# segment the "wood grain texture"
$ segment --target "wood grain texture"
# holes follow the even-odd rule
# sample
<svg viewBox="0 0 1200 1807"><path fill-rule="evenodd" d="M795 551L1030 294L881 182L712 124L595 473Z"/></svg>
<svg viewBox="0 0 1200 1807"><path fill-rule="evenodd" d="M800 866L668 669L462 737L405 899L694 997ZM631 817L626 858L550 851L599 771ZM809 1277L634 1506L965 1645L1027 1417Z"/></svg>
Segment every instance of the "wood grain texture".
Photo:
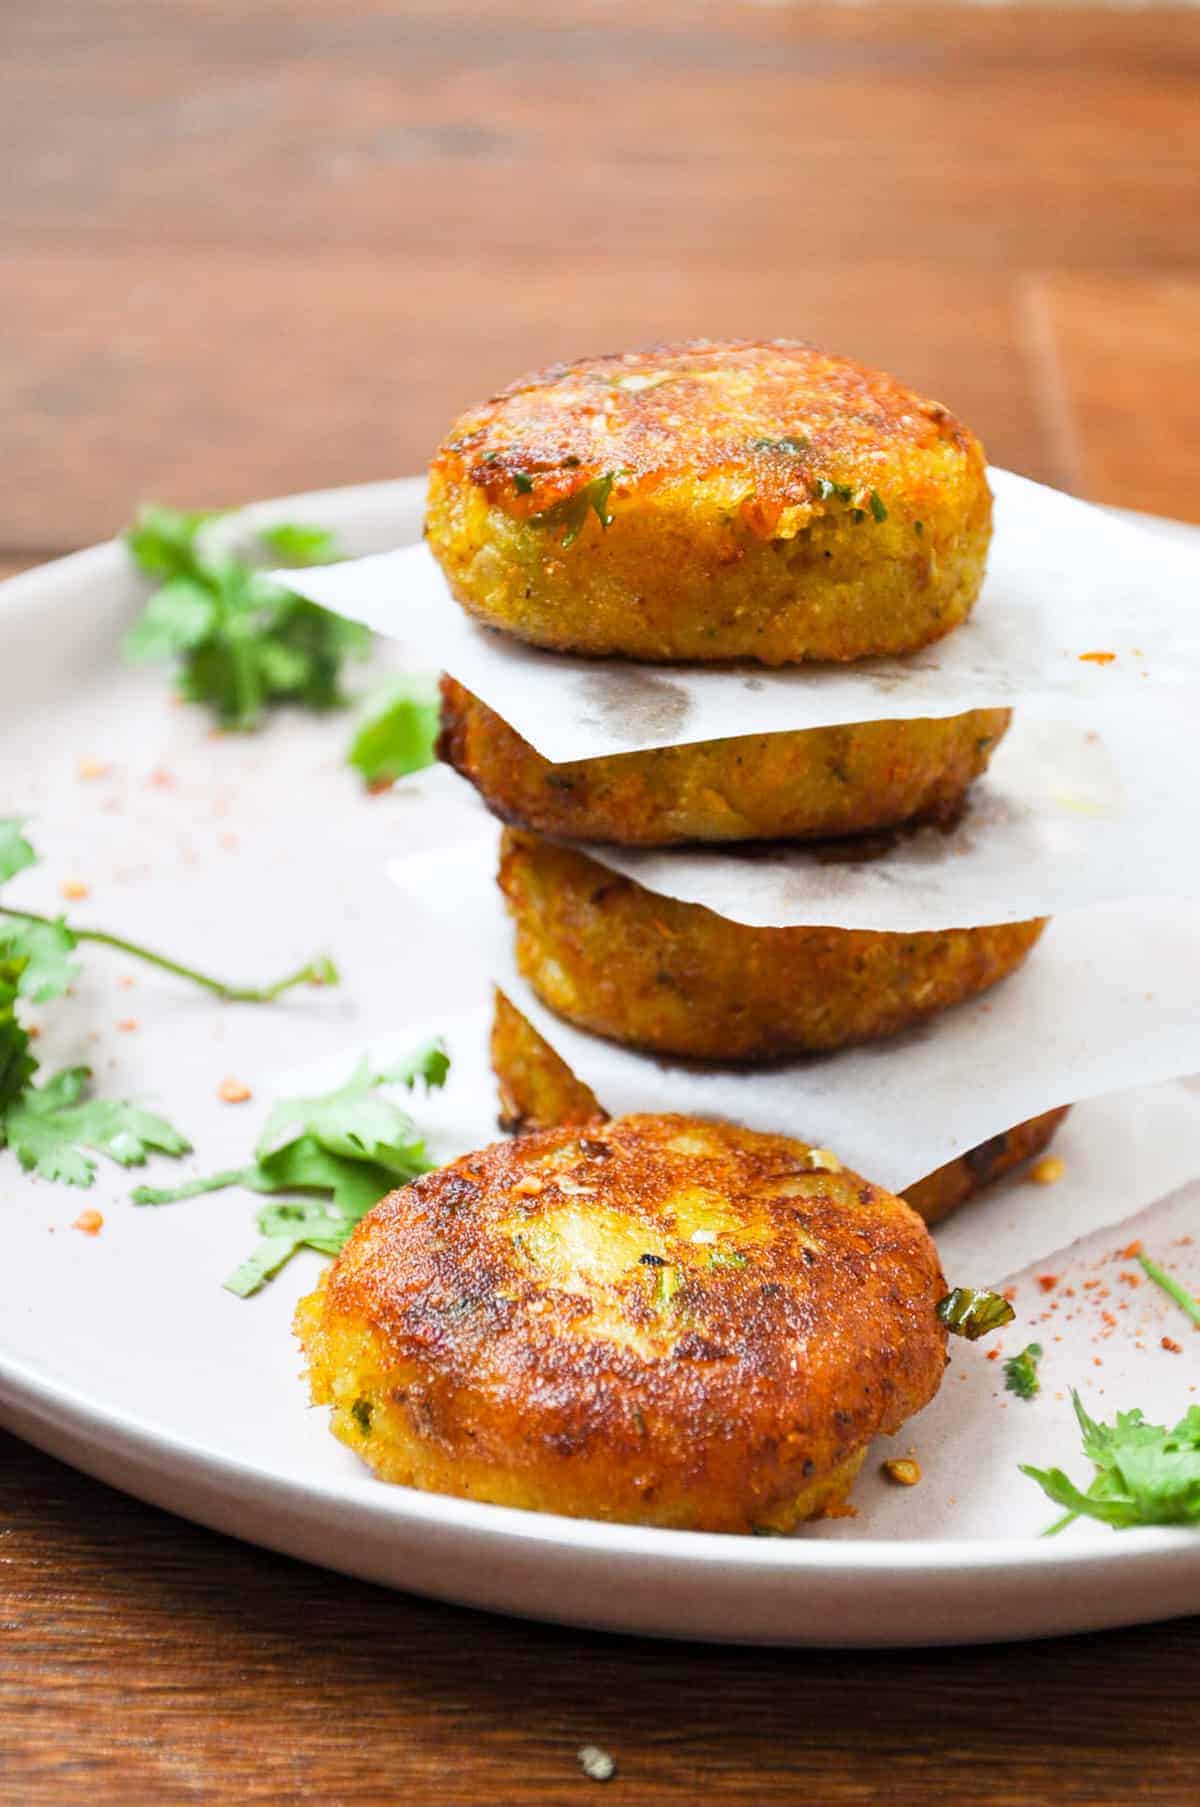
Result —
<svg viewBox="0 0 1200 1807"><path fill-rule="evenodd" d="M339 1807L479 1807L483 1804L682 1803L892 1803L897 1807L985 1798L993 1807L1195 1801L1195 1680L1200 1668L1200 1621L1022 1647L906 1653L775 1652L650 1643L522 1624L393 1595L189 1528L0 1437L0 1724L0 1799L19 1807L76 1807L76 1803L225 1803L248 1807L337 1802ZM582 1743L597 1742L617 1758L621 1772L603 1794L579 1772L574 1754Z"/></svg>
<svg viewBox="0 0 1200 1807"><path fill-rule="evenodd" d="M0 35L0 576L114 530L148 496L193 506L415 471L458 408L521 371L561 356L692 334L809 336L891 368L961 411L1002 464L1103 499L1199 519L1200 11L702 4L694 0L423 0L3 0ZM175 1807L175 1803L555 1807L596 1794L574 1762L580 1743L604 1744L621 1764L603 1799L631 1803L912 1803L985 1797L994 1807L1193 1802L1200 1621L1030 1647L884 1655L759 1652L648 1644L506 1622L386 1593L235 1544L141 1507L0 1436L0 1807Z"/></svg>
<svg viewBox="0 0 1200 1807"><path fill-rule="evenodd" d="M418 469L454 412L477 394L556 356L698 333L809 336L895 368L963 413L999 461L1069 487L1083 480L1070 438L1047 417L1045 346L1031 330L1025 285L1037 275L1200 271L1200 13L880 8L583 4L564 17L554 6L184 0L164 9L144 0L10 0L4 11L0 182L0 463L24 477L0 492L0 546L72 546L112 531L139 498L228 501Z"/></svg>

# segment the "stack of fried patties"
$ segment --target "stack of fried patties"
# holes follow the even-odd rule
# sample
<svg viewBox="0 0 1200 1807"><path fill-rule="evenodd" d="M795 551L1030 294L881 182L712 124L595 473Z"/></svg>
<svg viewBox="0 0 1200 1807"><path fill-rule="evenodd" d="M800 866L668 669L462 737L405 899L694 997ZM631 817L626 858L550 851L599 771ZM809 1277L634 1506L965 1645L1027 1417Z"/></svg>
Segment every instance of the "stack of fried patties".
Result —
<svg viewBox="0 0 1200 1807"><path fill-rule="evenodd" d="M771 667L910 655L964 623L981 588L991 529L991 500L982 445L951 413L885 375L799 343L697 343L560 365L516 384L459 419L432 463L427 538L456 598L479 621L546 650L655 664L725 662ZM1042 932L1044 919L908 934L819 927L754 928L650 891L598 862L585 847L828 840L953 819L1010 723L1005 709L757 734L553 765L461 684L444 678L441 752L505 822L499 880L515 925L517 966L542 1003L573 1025L649 1054L739 1064L824 1052L894 1034L992 986L1019 967ZM529 1127L596 1114L597 1101L509 1002L500 998L493 1053L508 1114ZM909 1194L933 1218L1046 1142L1062 1113L1050 1113L977 1149Z"/></svg>

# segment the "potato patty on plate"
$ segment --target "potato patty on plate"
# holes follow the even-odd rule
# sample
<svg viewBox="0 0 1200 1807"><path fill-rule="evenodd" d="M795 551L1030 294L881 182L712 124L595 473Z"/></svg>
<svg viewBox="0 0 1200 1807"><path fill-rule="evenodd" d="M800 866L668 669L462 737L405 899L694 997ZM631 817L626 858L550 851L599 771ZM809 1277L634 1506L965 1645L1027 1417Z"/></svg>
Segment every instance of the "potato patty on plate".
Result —
<svg viewBox="0 0 1200 1807"><path fill-rule="evenodd" d="M919 933L880 932L819 927L762 928L736 923L705 908L654 893L581 852L508 828L502 835L499 881L514 922L517 967L545 1004L570 1022L628 1046L669 1055L724 1061L764 1059L828 1050L889 1035L988 989L1016 969L1041 935L1046 919Z"/></svg>
<svg viewBox="0 0 1200 1807"><path fill-rule="evenodd" d="M1062 1106L1029 1119L983 1142L906 1189L902 1195L930 1226L939 1223L977 1192L1005 1175L1046 1147L1069 1112L1069 1106Z"/></svg>
<svg viewBox="0 0 1200 1807"><path fill-rule="evenodd" d="M567 1127L487 1147L392 1194L367 1215L297 1316L314 1402L333 1406L332 1430L384 1478L440 1493L574 1516L723 1532L780 1531L843 1502L873 1436L896 1431L936 1394L945 1366L946 1333L934 1310L946 1290L934 1247L919 1217L902 1202L798 1141L680 1116L630 1116L582 1133Z"/></svg>
<svg viewBox="0 0 1200 1807"><path fill-rule="evenodd" d="M967 618L981 586L991 530L991 498L981 444L946 408L911 392L890 376L800 342L696 342L561 364L517 382L455 421L430 469L426 536L457 600L481 621L547 649L654 661L752 659L768 665L909 653L940 638Z"/></svg>
<svg viewBox="0 0 1200 1807"><path fill-rule="evenodd" d="M1008 709L978 710L946 718L902 719L723 739L559 764L550 763L494 712L451 677L443 677L439 757L472 783L500 819L550 835L630 846L706 842L834 837L884 829L909 821L951 822L1010 724Z"/></svg>
<svg viewBox="0 0 1200 1807"><path fill-rule="evenodd" d="M496 990L490 1048L500 1105L499 1126L510 1131L526 1132L564 1125L603 1124L608 1114L594 1094L503 992ZM939 1223L971 1198L1046 1147L1069 1111L1065 1105L1037 1116L984 1141L899 1193L930 1225Z"/></svg>

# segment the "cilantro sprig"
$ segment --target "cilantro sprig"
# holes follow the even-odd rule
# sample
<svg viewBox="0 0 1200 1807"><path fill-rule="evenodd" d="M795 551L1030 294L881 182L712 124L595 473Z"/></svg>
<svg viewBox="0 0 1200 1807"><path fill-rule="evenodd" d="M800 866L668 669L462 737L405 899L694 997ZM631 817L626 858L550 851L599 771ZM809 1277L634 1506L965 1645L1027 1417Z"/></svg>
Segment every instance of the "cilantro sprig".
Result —
<svg viewBox="0 0 1200 1807"><path fill-rule="evenodd" d="M234 986L110 932L75 927L60 916L53 919L0 904L0 1147L9 1146L23 1167L46 1179L84 1187L92 1185L99 1154L126 1166L142 1164L151 1152L179 1155L190 1151L190 1142L167 1121L133 1102L87 1097L90 1070L85 1065L66 1068L40 1086L33 1083L39 1068L19 1005L54 1001L67 991L77 972L73 955L82 943L104 944L186 979L226 999L266 1003L297 983L336 983L337 971L327 958L308 963L298 972L265 987ZM0 818L0 885L34 865L38 856L18 819Z"/></svg>
<svg viewBox="0 0 1200 1807"><path fill-rule="evenodd" d="M413 680L392 691L359 728L351 744L348 760L371 789L383 788L434 763L439 720L436 685Z"/></svg>
<svg viewBox="0 0 1200 1807"><path fill-rule="evenodd" d="M383 1091L388 1086L441 1088L450 1068L445 1045L435 1039L393 1066L374 1073L364 1058L345 1084L326 1094L283 1100L270 1112L248 1164L167 1189L139 1187L131 1194L136 1205L167 1205L237 1185L262 1194L310 1194L308 1198L286 1198L264 1206L256 1215L261 1241L223 1284L240 1298L255 1294L303 1246L331 1255L339 1251L362 1216L387 1193L432 1169L425 1142L406 1112Z"/></svg>
<svg viewBox="0 0 1200 1807"><path fill-rule="evenodd" d="M247 986L230 983L113 932L69 924L63 916L53 917L0 904L0 963L7 959L21 963L15 982L17 995L41 1003L63 994L76 973L70 956L81 943L105 946L184 979L228 1002L269 1003L298 985L331 985L339 982L338 970L329 956L320 955L286 976L263 986ZM23 834L24 823L17 818L0 818L0 884L38 861L38 855Z"/></svg>
<svg viewBox="0 0 1200 1807"><path fill-rule="evenodd" d="M271 580L253 561L206 544L204 531L217 516L149 506L123 537L137 568L160 582L125 641L126 657L137 662L173 661L177 664L180 693L186 700L208 705L224 729L250 730L258 727L270 706L290 702L323 712L345 703L340 677L346 660L365 656L372 641L368 630L324 609ZM258 548L276 564L317 564L337 556L333 536L320 528L285 522L258 534Z"/></svg>
<svg viewBox="0 0 1200 1807"><path fill-rule="evenodd" d="M1171 1428L1147 1423L1140 1409L1119 1413L1111 1426L1091 1419L1077 1392L1072 1391L1073 1406L1082 1434L1082 1452L1094 1464L1095 1474L1085 1493L1059 1468L1044 1470L1023 1464L1020 1471L1039 1484L1052 1501L1067 1509L1065 1516L1048 1529L1047 1535L1057 1533L1080 1517L1090 1517L1118 1529L1150 1525L1200 1525L1200 1406L1194 1406Z"/></svg>

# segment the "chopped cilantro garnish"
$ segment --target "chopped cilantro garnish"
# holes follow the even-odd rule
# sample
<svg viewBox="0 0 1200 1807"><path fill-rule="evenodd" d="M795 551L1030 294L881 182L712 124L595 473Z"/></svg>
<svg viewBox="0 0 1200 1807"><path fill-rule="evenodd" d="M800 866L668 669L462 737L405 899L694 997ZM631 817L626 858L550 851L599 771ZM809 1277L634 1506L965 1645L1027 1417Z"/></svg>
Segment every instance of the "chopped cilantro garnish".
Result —
<svg viewBox="0 0 1200 1807"><path fill-rule="evenodd" d="M608 508L610 495L619 472L611 471L586 483L573 493L530 517L536 524L563 528L561 546L568 549L580 535L590 512L594 512L603 530L607 530L614 518Z"/></svg>
<svg viewBox="0 0 1200 1807"><path fill-rule="evenodd" d="M174 661L178 666L180 692L186 700L207 704L225 729L250 729L259 725L268 707L289 701L323 711L345 702L339 682L345 660L364 656L370 645L370 631L328 611L274 582L250 561L204 545L203 530L215 517L149 506L123 537L131 556L142 572L161 581L125 641L126 657L137 662ZM277 560L298 565L322 562L336 555L333 537L321 528L284 522L259 534L261 551Z"/></svg>
<svg viewBox="0 0 1200 1807"><path fill-rule="evenodd" d="M1086 1492L1080 1490L1060 1468L1044 1470L1021 1464L1021 1471L1039 1484L1052 1501L1067 1509L1065 1516L1049 1529L1055 1533L1079 1517L1091 1517L1118 1529L1142 1525L1200 1525L1200 1406L1193 1406L1172 1429L1147 1423L1139 1409L1117 1414L1113 1425L1098 1424L1086 1411L1076 1391L1071 1395L1082 1434L1082 1452L1094 1464L1095 1474Z"/></svg>
<svg viewBox="0 0 1200 1807"><path fill-rule="evenodd" d="M1017 1355L1007 1359L1002 1363L1006 1389L1029 1401L1040 1391L1038 1364L1043 1354L1043 1347L1036 1342L1030 1344Z"/></svg>
<svg viewBox="0 0 1200 1807"><path fill-rule="evenodd" d="M528 494L532 492L534 484L532 476L523 471L514 471L512 475L513 487L518 494Z"/></svg>
<svg viewBox="0 0 1200 1807"><path fill-rule="evenodd" d="M869 504L872 515L876 522L881 524L887 520L889 511L881 498L876 491L872 490L869 497Z"/></svg>
<svg viewBox="0 0 1200 1807"><path fill-rule="evenodd" d="M936 1305L936 1315L952 1333L974 1341L1013 1320L1015 1314L1011 1304L999 1294L967 1288L956 1288Z"/></svg>
<svg viewBox="0 0 1200 1807"><path fill-rule="evenodd" d="M709 1250L708 1262L709 1268L742 1268L748 1265L748 1258L738 1250L715 1247Z"/></svg>
<svg viewBox="0 0 1200 1807"><path fill-rule="evenodd" d="M442 1087L449 1069L449 1057L442 1042L433 1040L390 1068L374 1073L363 1059L344 1085L327 1094L281 1101L269 1114L249 1164L166 1189L138 1187L131 1196L137 1205L166 1205L238 1184L263 1194L302 1193L319 1196L279 1199L258 1211L259 1245L225 1282L226 1289L244 1298L258 1290L304 1245L326 1254L337 1254L362 1216L386 1193L432 1169L424 1141L407 1114L383 1090L397 1084L410 1090L420 1081L428 1089Z"/></svg>
<svg viewBox="0 0 1200 1807"><path fill-rule="evenodd" d="M779 452L789 455L798 455L808 450L810 443L806 437L789 435L778 438L757 438L751 442L751 450L763 452Z"/></svg>
<svg viewBox="0 0 1200 1807"><path fill-rule="evenodd" d="M351 744L348 759L371 787L386 785L425 768L434 763L439 714L435 686L412 682L394 690L378 709L359 728Z"/></svg>
<svg viewBox="0 0 1200 1807"><path fill-rule="evenodd" d="M826 478L822 477L815 480L815 492L819 500L825 501L835 497L843 502L848 503L852 501L854 492L850 486L836 483Z"/></svg>

